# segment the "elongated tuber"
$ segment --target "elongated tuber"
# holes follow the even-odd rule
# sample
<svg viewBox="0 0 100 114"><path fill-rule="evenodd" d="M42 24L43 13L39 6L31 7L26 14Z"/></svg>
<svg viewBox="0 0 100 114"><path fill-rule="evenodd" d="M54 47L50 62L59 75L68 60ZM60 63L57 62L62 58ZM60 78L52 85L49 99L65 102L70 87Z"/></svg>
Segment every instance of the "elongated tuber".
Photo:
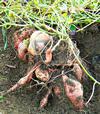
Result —
<svg viewBox="0 0 100 114"><path fill-rule="evenodd" d="M40 102L40 109L43 108L47 105L49 96L51 93L51 89L49 89L45 96L43 98Z"/></svg>
<svg viewBox="0 0 100 114"><path fill-rule="evenodd" d="M37 67L39 67L41 63L39 62L34 66L33 66L29 72L28 71L26 76L21 78L14 86L13 84L13 88L12 86L9 90L7 90L6 94L11 92L24 85L25 85L25 84L30 82L33 76L33 72L35 71Z"/></svg>
<svg viewBox="0 0 100 114"><path fill-rule="evenodd" d="M73 66L74 71L76 78L80 81L82 81L83 75L83 71L79 65L78 63L74 63Z"/></svg>
<svg viewBox="0 0 100 114"><path fill-rule="evenodd" d="M65 75L62 76L62 77L64 85L64 87L66 95L72 103L76 109L81 110L82 110L84 106L83 95L83 89L81 83L75 80L69 78Z"/></svg>
<svg viewBox="0 0 100 114"><path fill-rule="evenodd" d="M52 50L50 48L46 50L46 58L45 63L47 64L51 62L52 60Z"/></svg>
<svg viewBox="0 0 100 114"><path fill-rule="evenodd" d="M27 49L27 45L25 45L22 41L18 46L18 50L17 48L18 52L18 57L23 60L27 59L24 57L26 57Z"/></svg>

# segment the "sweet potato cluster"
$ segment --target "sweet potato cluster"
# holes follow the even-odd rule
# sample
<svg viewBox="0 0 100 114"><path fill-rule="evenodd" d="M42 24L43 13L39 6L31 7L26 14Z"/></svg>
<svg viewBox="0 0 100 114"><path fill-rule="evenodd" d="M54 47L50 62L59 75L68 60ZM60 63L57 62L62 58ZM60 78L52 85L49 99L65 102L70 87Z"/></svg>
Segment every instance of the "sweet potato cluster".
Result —
<svg viewBox="0 0 100 114"><path fill-rule="evenodd" d="M41 57L41 53L44 49L45 51L45 59L43 62L42 60L38 61L35 64L27 73L26 76L22 77L15 85L8 90L7 89L7 93L11 92L21 87L27 83L28 83L31 81L35 81L38 83L36 84L41 84L41 83L45 85L48 89L46 94L40 102L40 108L44 108L47 105L49 96L53 93L59 98L60 98L61 94L61 89L58 85L52 86L48 86L48 85L54 78L51 74L56 71L56 70L52 68L51 69L47 66L49 66L51 61L52 61L53 55L52 50L52 46L50 46L47 48L48 43L52 43L53 39L52 36L51 36L46 33L42 32L38 30L29 29L25 29L25 30L16 31L14 34L14 46L17 51L19 59L24 60L22 61L32 62L35 56L40 55ZM68 99L69 99L76 109L82 110L84 106L83 93L83 88L81 83L83 78L83 72L79 64L76 61L72 62L71 60L69 65L68 63L68 67L71 67L73 70L74 75L76 76L76 80L72 79L64 73L64 72L60 74L59 78L63 77L62 78L62 80L64 87L65 92ZM44 64L46 69L44 69L42 68L42 64ZM63 65L62 66L63 68Z"/></svg>

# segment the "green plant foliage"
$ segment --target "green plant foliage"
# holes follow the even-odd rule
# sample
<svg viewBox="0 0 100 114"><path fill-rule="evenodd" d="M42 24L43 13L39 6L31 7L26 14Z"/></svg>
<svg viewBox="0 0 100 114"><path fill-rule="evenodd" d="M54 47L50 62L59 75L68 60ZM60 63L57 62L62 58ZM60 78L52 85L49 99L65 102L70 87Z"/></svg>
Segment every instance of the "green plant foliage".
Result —
<svg viewBox="0 0 100 114"><path fill-rule="evenodd" d="M9 27L14 26L32 26L38 28L38 29L41 28L41 24L45 24L51 26L49 27L53 27L53 25L56 25L55 30L60 32L64 31L60 29L65 29L68 31L70 27L70 24L74 24L75 26L84 24L84 25L88 26L87 25L94 22L98 22L100 19L100 13L99 15L100 7L100 1L98 0L21 0L23 1L17 0L9 0L5 2L0 1L0 26L5 26L9 28ZM63 27L63 28L61 27L62 25ZM84 27L83 25L82 27Z"/></svg>
<svg viewBox="0 0 100 114"><path fill-rule="evenodd" d="M0 96L0 102L3 102L4 98L4 96Z"/></svg>
<svg viewBox="0 0 100 114"><path fill-rule="evenodd" d="M8 29L13 26L16 27L32 27L48 33L48 34L55 35L59 37L59 39L63 40L63 39L67 40L69 39L68 34L68 32L72 32L75 31L77 32L82 30L94 23L99 22L100 22L100 0L6 0L5 2L2 0L0 2L0 27L2 27L2 30L3 38L5 45L4 44L4 49L6 49L7 45L7 36L6 29ZM91 77L86 70L83 70ZM84 69L84 68L80 62L79 62L83 68ZM96 81L93 78L94 82ZM97 83L100 84L100 82Z"/></svg>
<svg viewBox="0 0 100 114"><path fill-rule="evenodd" d="M4 51L7 47L7 31L5 27L2 27L2 35L4 43Z"/></svg>
<svg viewBox="0 0 100 114"><path fill-rule="evenodd" d="M72 24L70 26L70 30L72 31L76 31L76 26Z"/></svg>

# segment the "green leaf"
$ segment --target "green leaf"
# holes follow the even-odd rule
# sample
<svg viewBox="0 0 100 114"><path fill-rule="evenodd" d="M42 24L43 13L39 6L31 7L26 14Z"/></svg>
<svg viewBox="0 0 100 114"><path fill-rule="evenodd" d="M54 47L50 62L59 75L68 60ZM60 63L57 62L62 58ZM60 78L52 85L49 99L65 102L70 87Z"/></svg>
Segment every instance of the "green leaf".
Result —
<svg viewBox="0 0 100 114"><path fill-rule="evenodd" d="M0 96L0 101L3 101L4 100L4 96Z"/></svg>
<svg viewBox="0 0 100 114"><path fill-rule="evenodd" d="M66 12L62 14L65 19L67 17L67 13Z"/></svg>
<svg viewBox="0 0 100 114"><path fill-rule="evenodd" d="M76 26L72 24L71 26L70 24L70 30L72 31L76 31Z"/></svg>
<svg viewBox="0 0 100 114"><path fill-rule="evenodd" d="M72 24L73 22L73 18L68 16L67 15L67 20L68 24Z"/></svg>
<svg viewBox="0 0 100 114"><path fill-rule="evenodd" d="M2 27L2 33L4 45L4 51L6 49L8 45L7 38L7 31L5 27Z"/></svg>
<svg viewBox="0 0 100 114"><path fill-rule="evenodd" d="M34 0L34 4L38 6L39 5L39 1L38 0Z"/></svg>

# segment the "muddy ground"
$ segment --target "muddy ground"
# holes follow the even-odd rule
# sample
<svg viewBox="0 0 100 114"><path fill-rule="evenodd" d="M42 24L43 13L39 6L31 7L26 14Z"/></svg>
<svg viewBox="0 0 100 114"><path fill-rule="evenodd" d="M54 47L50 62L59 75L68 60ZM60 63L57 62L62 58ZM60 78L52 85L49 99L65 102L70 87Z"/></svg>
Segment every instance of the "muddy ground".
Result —
<svg viewBox="0 0 100 114"><path fill-rule="evenodd" d="M29 84L26 86L14 92L9 94L2 100L0 100L0 114L99 114L100 112L100 107L99 109L100 103L100 87L98 86L96 86L95 92L93 97L88 106L84 110L80 112L75 110L72 106L68 100L65 96L65 94L63 90L63 85L61 81L59 85L62 87L62 95L60 99L53 95L49 100L49 102L47 106L44 109L38 110L39 102L42 96L41 95L36 93L36 90L28 88L31 86ZM11 42L12 32L13 34L14 30L9 30L8 33L8 44L9 44L7 49L2 51L4 45L3 44L2 36L0 31L0 76L0 91L6 90L18 81L26 72L28 66L27 63L20 61L16 56L16 52L13 47L13 45ZM77 41L78 46L80 50L82 59L85 61L90 72L94 77L100 81L100 36L100 26L98 25L91 25L93 26L89 27L86 31L78 33L74 36L72 36L73 41ZM91 81L87 78L84 82L84 98L86 102L87 100L91 94L92 86L93 82ZM10 68L6 65L11 65L15 67L16 68Z"/></svg>

